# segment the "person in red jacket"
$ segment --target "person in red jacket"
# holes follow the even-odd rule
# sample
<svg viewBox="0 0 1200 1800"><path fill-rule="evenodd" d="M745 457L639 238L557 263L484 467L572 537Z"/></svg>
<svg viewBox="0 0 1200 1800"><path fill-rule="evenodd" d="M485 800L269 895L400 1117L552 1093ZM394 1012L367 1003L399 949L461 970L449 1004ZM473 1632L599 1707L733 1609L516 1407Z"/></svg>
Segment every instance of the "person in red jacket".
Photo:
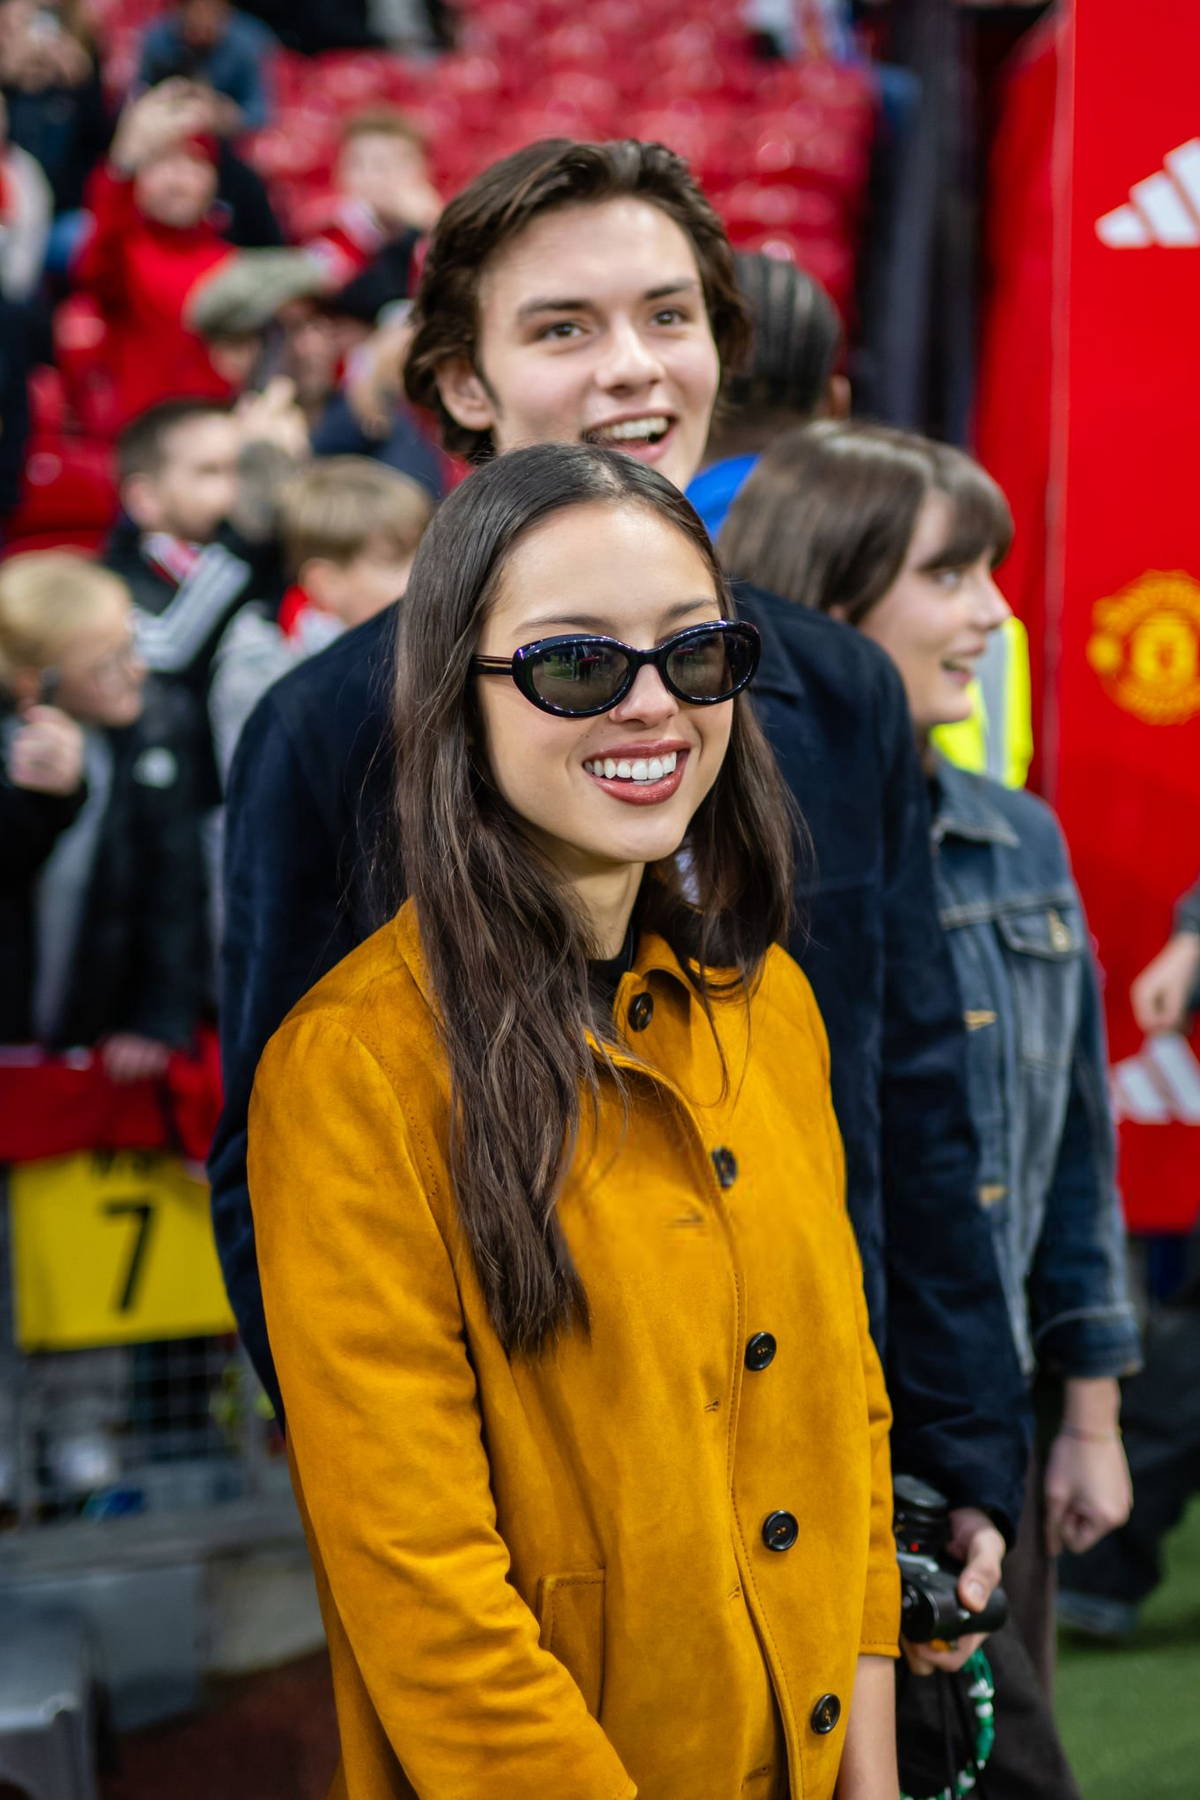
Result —
<svg viewBox="0 0 1200 1800"><path fill-rule="evenodd" d="M91 175L86 196L95 224L77 254L72 273L76 284L91 295L106 321L119 424L168 398L226 398L231 391L229 381L214 368L205 342L184 324L184 309L194 286L235 252L207 218L216 192L216 143L201 128L207 117L190 83L168 80L130 103L121 116L107 162Z"/></svg>

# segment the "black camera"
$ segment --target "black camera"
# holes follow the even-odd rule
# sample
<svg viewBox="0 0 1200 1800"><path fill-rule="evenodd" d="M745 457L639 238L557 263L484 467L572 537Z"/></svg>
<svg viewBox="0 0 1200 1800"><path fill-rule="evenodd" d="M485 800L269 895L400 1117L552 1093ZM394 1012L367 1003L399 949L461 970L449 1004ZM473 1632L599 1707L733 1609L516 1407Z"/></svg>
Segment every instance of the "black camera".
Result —
<svg viewBox="0 0 1200 1800"><path fill-rule="evenodd" d="M950 1534L949 1509L945 1497L930 1485L911 1476L897 1476L894 1481L894 1526L902 1590L901 1633L912 1643L927 1643L935 1639L952 1642L959 1637L994 1631L1005 1622L1009 1610L1003 1589L995 1588L983 1610L975 1613L962 1605L956 1592L960 1569L945 1554Z"/></svg>

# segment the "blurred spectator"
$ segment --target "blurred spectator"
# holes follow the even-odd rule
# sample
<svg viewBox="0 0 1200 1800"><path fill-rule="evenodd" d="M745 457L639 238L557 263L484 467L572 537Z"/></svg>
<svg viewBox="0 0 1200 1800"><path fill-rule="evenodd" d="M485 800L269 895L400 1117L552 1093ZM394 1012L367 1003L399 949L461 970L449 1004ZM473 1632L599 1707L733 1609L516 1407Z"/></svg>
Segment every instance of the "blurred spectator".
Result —
<svg viewBox="0 0 1200 1800"><path fill-rule="evenodd" d="M710 434L702 469L689 486L688 496L714 539L722 527L729 508L762 451L781 433L821 416L845 417L849 410L849 383L837 370L844 344L841 322L833 303L815 280L793 264L759 253L738 253L735 262L739 289L750 311L752 326L751 350L745 365L731 377Z"/></svg>
<svg viewBox="0 0 1200 1800"><path fill-rule="evenodd" d="M142 85L150 88L174 76L199 81L214 90L221 100L218 129L224 137L264 129L271 115L265 66L277 45L272 33L258 20L234 9L226 0L179 0L172 10L149 26L143 40L139 78Z"/></svg>
<svg viewBox="0 0 1200 1800"><path fill-rule="evenodd" d="M74 262L74 278L94 299L105 321L119 419L126 421L161 400L177 396L224 397L230 385L214 368L203 341L183 323L186 302L198 280L234 253L207 219L216 191L216 142L204 129L205 108L185 83L168 82L130 103L121 115L108 160L90 179L87 196L95 221Z"/></svg>
<svg viewBox="0 0 1200 1800"><path fill-rule="evenodd" d="M54 199L48 182L36 158L7 138L7 112L5 102L0 98L0 293L8 300L22 302L30 300L37 289L44 267Z"/></svg>
<svg viewBox="0 0 1200 1800"><path fill-rule="evenodd" d="M384 463L419 483L435 501L446 491L446 471L441 455L400 396L401 367L409 336L402 318L370 334L360 309L362 284L370 282L372 270L333 295L326 295L327 271L305 251L246 252L220 267L192 291L186 320L205 337L215 367L236 385L256 384L277 373L293 383L296 402L307 420L312 448L317 456L357 455Z"/></svg>
<svg viewBox="0 0 1200 1800"><path fill-rule="evenodd" d="M433 511L429 497L419 485L368 459L344 456L325 459L304 470L282 491L280 511L282 541L286 565L294 583L280 610L280 627L306 650L366 621L405 593L414 556ZM314 631L317 620L326 622Z"/></svg>
<svg viewBox="0 0 1200 1800"><path fill-rule="evenodd" d="M57 273L65 269L82 228L82 210L85 179L106 151L113 131L94 50L77 0L66 0L57 8L30 0L0 0L0 87L8 111L8 140L36 158L51 185L55 223L51 231L47 263Z"/></svg>
<svg viewBox="0 0 1200 1800"><path fill-rule="evenodd" d="M119 487L124 516L114 528L102 556L106 566L122 577L134 598L140 651L152 671L178 681L203 705L213 649L232 613L253 594L256 583L252 557L230 522L239 498L239 460L245 438L242 425L226 405L187 399L162 403L136 418L121 434L117 447Z"/></svg>
<svg viewBox="0 0 1200 1800"><path fill-rule="evenodd" d="M378 253L396 239L407 266L414 239L436 222L442 203L429 178L423 139L400 111L382 106L352 116L345 126L335 169L337 204L332 222L305 246L328 268L330 288L340 287L363 272ZM385 297L398 298L408 291L407 283L401 292Z"/></svg>
<svg viewBox="0 0 1200 1800"><path fill-rule="evenodd" d="M276 625L262 606L247 606L234 616L215 652L209 701L210 725L222 778L226 777L244 721L266 688L297 661L324 648L338 636L381 611L405 592L413 557L433 510L430 497L420 485L377 463L354 455L322 459L297 475L282 491L280 509L285 564L294 584L285 595Z"/></svg>
<svg viewBox="0 0 1200 1800"><path fill-rule="evenodd" d="M0 568L0 703L3 707L5 842L15 815L29 853L16 867L6 857L0 1040L56 1047L99 1046L106 1071L118 1082L162 1074L170 1050L188 1046L198 1019L198 843L187 762L178 732L179 710L163 690L146 691L146 670L137 653L130 593L117 577L73 552L43 552L13 557Z"/></svg>
<svg viewBox="0 0 1200 1800"><path fill-rule="evenodd" d="M298 403L311 423L319 415L336 384L341 356L349 346L338 334L330 317L314 303L329 288L326 268L303 249L249 249L218 266L191 291L184 321L205 339L214 366L238 389L256 385L278 373L292 379ZM353 330L352 341L365 335L362 327Z"/></svg>
<svg viewBox="0 0 1200 1800"><path fill-rule="evenodd" d="M50 1049L95 1048L110 1079L122 1083L161 1077L172 1050L189 1046L201 1013L200 856L185 740L171 696L148 689L134 643L130 598L121 581L77 554L49 551L11 558L0 570L0 818L5 851L0 889L0 1041ZM57 1496L74 1499L117 1478L120 1466L115 1429L124 1415L129 1373L128 1351L61 1352L28 1359L25 1398L42 1428L41 1452ZM12 1497L11 1417L0 1417L0 1499ZM0 1409L11 1411L12 1386L0 1371ZM0 1362L13 1354L8 1341L0 1343Z"/></svg>

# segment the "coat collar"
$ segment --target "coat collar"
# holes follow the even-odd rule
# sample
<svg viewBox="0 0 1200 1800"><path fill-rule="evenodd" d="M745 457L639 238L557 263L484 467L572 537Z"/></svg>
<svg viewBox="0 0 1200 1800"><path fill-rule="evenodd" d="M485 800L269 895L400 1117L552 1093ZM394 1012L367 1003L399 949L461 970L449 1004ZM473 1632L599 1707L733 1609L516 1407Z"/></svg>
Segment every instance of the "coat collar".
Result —
<svg viewBox="0 0 1200 1800"><path fill-rule="evenodd" d="M660 935L652 931L643 931L640 935L633 966L621 979L620 991L627 994L630 984L654 974L665 975L690 998L694 996L695 989L671 947ZM398 952L410 970L425 1002L435 1013L438 1009L427 960L422 945L415 901L408 899L401 907L392 924Z"/></svg>
<svg viewBox="0 0 1200 1800"><path fill-rule="evenodd" d="M933 837L936 845L947 836L1017 848L1020 841L1012 827L988 797L988 790L993 784L958 768L939 755L935 761L933 780Z"/></svg>

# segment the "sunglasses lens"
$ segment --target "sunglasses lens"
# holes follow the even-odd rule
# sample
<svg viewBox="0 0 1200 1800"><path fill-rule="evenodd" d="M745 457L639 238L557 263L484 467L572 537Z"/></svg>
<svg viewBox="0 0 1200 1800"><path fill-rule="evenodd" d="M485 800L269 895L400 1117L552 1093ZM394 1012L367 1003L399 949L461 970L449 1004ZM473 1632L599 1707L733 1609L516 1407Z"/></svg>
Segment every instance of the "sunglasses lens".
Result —
<svg viewBox="0 0 1200 1800"><path fill-rule="evenodd" d="M580 640L557 645L542 651L531 660L530 672L533 688L541 700L557 710L570 714L583 714L604 707L612 701L626 676L629 661L618 649L591 641Z"/></svg>
<svg viewBox="0 0 1200 1800"><path fill-rule="evenodd" d="M667 664L670 679L680 693L697 702L709 702L729 696L743 684L753 667L753 648L750 642L739 634L718 629L708 633L698 634L671 652Z"/></svg>

